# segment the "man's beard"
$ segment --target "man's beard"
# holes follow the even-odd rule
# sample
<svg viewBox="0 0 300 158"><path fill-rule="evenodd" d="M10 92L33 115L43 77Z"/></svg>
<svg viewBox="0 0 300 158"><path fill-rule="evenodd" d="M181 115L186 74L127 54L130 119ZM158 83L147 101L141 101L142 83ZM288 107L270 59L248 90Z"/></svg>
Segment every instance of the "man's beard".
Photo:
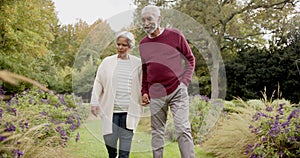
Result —
<svg viewBox="0 0 300 158"><path fill-rule="evenodd" d="M145 32L150 35L150 34L154 33L154 31L158 28L158 24L156 23L153 25L152 25L150 30L146 30L144 29Z"/></svg>

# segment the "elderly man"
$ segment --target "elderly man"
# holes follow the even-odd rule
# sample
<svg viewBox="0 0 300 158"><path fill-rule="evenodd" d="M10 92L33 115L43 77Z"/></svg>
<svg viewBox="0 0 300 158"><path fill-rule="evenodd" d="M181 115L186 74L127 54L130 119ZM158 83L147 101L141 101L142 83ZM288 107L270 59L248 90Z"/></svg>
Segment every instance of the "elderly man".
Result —
<svg viewBox="0 0 300 158"><path fill-rule="evenodd" d="M182 158L194 158L194 146L191 134L191 131L189 119L189 99L187 89L188 86L191 81L195 65L195 58L183 34L178 29L162 28L160 26L161 19L159 7L149 5L142 9L142 27L147 34L148 35L141 40L139 49L143 65L142 90L142 105L150 105L151 117L152 139L153 158L163 158L164 134L168 111L169 107L172 113L181 155ZM184 66L182 63L184 60Z"/></svg>

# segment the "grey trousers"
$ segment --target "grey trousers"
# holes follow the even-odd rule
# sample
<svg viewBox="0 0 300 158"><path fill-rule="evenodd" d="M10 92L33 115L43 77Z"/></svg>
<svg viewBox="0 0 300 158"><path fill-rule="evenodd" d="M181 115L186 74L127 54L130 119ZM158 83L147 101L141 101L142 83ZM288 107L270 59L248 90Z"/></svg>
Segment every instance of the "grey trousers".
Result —
<svg viewBox="0 0 300 158"><path fill-rule="evenodd" d="M191 134L191 129L189 119L189 99L186 85L181 83L174 92L164 97L159 98L151 99L150 105L151 117L152 139L153 158L163 158L164 142L164 138L165 126L169 107L170 107L173 118L175 128L177 136L178 143L181 155L181 158L195 158L194 150L194 146Z"/></svg>

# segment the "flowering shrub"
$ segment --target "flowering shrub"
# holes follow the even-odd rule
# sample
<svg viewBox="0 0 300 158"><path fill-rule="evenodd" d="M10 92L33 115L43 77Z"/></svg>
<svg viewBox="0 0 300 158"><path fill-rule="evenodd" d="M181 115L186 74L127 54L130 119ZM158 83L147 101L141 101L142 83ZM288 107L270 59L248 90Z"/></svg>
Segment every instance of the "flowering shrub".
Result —
<svg viewBox="0 0 300 158"><path fill-rule="evenodd" d="M205 96L201 95L190 96L190 112L189 119L191 124L192 136L195 144L200 144L200 142L204 139L203 132L203 131L199 128L205 124L204 119L205 116L208 110L208 109L212 107L212 103L211 103L209 98ZM169 110L168 119L166 125L166 139L170 141L177 141L177 136L174 125L173 119L171 119L172 117L171 113Z"/></svg>
<svg viewBox="0 0 300 158"><path fill-rule="evenodd" d="M56 94L52 92L47 93L39 90L27 90L20 94L18 94L8 101L0 101L0 157L34 157L34 151L38 151L37 148L42 147L53 147L60 146L64 147L71 133L80 126L80 115L73 101L73 97L69 95ZM79 140L79 134L78 132L76 139ZM0 91L4 94L3 90Z"/></svg>
<svg viewBox="0 0 300 158"><path fill-rule="evenodd" d="M201 126L204 126L204 118L208 109L212 107L210 100L208 97L200 95L198 97L197 95L191 98L190 109L191 113L190 117L193 117L189 120L191 120L192 138L193 137L195 145L196 144L200 144L203 139L204 139L203 135L203 131L201 131Z"/></svg>
<svg viewBox="0 0 300 158"><path fill-rule="evenodd" d="M256 136L257 140L255 144L250 144L247 146L246 153L248 155L252 158L261 157L265 158L282 157L291 157L289 158L297 157L297 155L300 155L300 119L299 115L300 111L299 107L284 103L281 103L275 106L271 104L271 105L266 106L265 110L258 111L253 117L253 125L250 125L251 132L253 132Z"/></svg>

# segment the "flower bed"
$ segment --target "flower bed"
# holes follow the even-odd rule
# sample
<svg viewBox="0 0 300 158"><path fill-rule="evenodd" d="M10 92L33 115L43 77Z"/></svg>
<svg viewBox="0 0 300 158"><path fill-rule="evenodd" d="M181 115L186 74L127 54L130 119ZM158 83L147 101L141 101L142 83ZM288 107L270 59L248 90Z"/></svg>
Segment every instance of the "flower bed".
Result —
<svg viewBox="0 0 300 158"><path fill-rule="evenodd" d="M53 152L52 148L61 148L65 147L70 135L80 126L80 121L81 117L77 107L74 103L72 95L55 94L53 91L48 93L36 89L31 90L27 90L20 94L16 94L13 98L7 101L0 101L0 157L43 157L41 154L50 156L44 152ZM79 138L79 134L78 132L76 139L77 141ZM3 90L1 90L2 94Z"/></svg>

